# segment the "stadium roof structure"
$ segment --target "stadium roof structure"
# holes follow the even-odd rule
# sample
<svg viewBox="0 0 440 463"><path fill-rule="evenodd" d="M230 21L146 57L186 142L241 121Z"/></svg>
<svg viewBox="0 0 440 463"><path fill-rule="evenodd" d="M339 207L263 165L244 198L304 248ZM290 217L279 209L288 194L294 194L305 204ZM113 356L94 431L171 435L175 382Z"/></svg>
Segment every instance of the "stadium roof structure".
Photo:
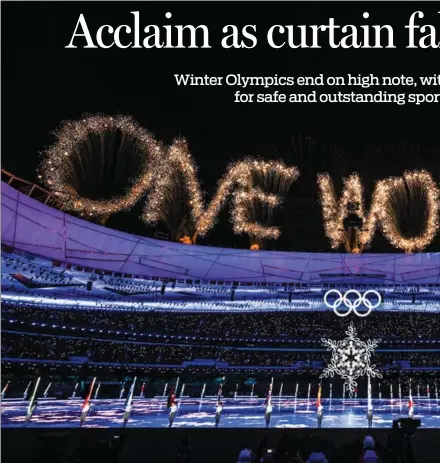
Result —
<svg viewBox="0 0 440 463"><path fill-rule="evenodd" d="M114 230L79 219L38 201L2 182L2 243L15 249L57 261L91 268L148 277L256 283L288 283L311 284L331 283L390 284L440 284L440 253L395 254L375 254L313 253L245 250L197 245L189 245L138 236Z"/></svg>

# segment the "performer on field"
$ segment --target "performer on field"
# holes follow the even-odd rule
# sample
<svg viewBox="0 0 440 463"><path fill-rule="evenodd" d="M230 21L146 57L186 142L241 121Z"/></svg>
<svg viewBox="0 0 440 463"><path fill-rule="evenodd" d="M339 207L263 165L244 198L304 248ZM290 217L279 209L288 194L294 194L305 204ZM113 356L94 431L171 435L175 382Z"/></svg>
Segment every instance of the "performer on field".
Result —
<svg viewBox="0 0 440 463"><path fill-rule="evenodd" d="M80 419L80 426L82 426L86 419L89 412L91 408L91 402L89 401L87 401L83 404Z"/></svg>
<svg viewBox="0 0 440 463"><path fill-rule="evenodd" d="M320 383L318 391L317 404L316 402L317 408L317 414L318 428L321 428L322 426L323 412L323 407L321 403L322 386Z"/></svg>
<svg viewBox="0 0 440 463"><path fill-rule="evenodd" d="M323 406L320 404L317 409L317 414L318 428L320 428L322 427L323 413Z"/></svg>
<svg viewBox="0 0 440 463"><path fill-rule="evenodd" d="M25 424L29 423L30 420L38 405L38 401L36 395L37 395L37 391L40 383L41 377L39 377L36 382L28 407L26 416L25 420Z"/></svg>
<svg viewBox="0 0 440 463"><path fill-rule="evenodd" d="M218 401L216 409L215 418L215 427L217 428L219 425L221 417L222 409L223 411L223 405L221 401Z"/></svg>
<svg viewBox="0 0 440 463"><path fill-rule="evenodd" d="M174 388L172 388L169 395L168 394L167 408L171 408L174 402L175 402L176 396L174 392Z"/></svg>
<svg viewBox="0 0 440 463"><path fill-rule="evenodd" d="M414 416L414 405L412 399L412 397L410 397L409 402L408 416L409 418L413 418Z"/></svg>
<svg viewBox="0 0 440 463"><path fill-rule="evenodd" d="M171 428L173 425L174 420L177 413L177 409L178 409L177 405L177 401L174 401L170 408L169 419L169 427Z"/></svg>
<svg viewBox="0 0 440 463"><path fill-rule="evenodd" d="M94 387L96 381L96 377L95 376L91 384L89 392L85 399L83 403L82 408L80 419L80 427L83 425L91 408L91 399Z"/></svg>
<svg viewBox="0 0 440 463"><path fill-rule="evenodd" d="M35 399L29 408L25 419L25 421L27 424L30 420L38 405L38 401L39 400Z"/></svg>
<svg viewBox="0 0 440 463"><path fill-rule="evenodd" d="M373 411L372 396L371 381L369 375L368 377L368 405L367 412L368 428L372 428L373 420Z"/></svg>
<svg viewBox="0 0 440 463"><path fill-rule="evenodd" d="M411 382L410 381L409 390L409 396L408 413L408 417L412 419L414 415L414 404L412 398Z"/></svg>
<svg viewBox="0 0 440 463"><path fill-rule="evenodd" d="M10 382L9 380L3 389L1 395L1 399L3 400L9 387L10 383Z"/></svg>
<svg viewBox="0 0 440 463"><path fill-rule="evenodd" d="M270 426L271 417L273 408L271 402L271 397L273 385L273 377L270 385L269 389L265 403L265 414L266 428L269 428Z"/></svg>
<svg viewBox="0 0 440 463"><path fill-rule="evenodd" d="M273 409L270 399L265 405L265 414L266 428L269 428L270 426L271 417L272 413L272 407Z"/></svg>
<svg viewBox="0 0 440 463"><path fill-rule="evenodd" d="M368 428L372 428L373 420L373 409L372 405L369 405L367 411Z"/></svg>

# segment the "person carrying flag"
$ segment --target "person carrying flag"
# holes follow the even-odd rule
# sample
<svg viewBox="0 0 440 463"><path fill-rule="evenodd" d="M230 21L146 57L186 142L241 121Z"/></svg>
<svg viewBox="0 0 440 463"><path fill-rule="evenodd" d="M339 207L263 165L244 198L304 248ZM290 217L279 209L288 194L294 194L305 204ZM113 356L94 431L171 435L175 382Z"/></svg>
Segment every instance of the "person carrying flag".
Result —
<svg viewBox="0 0 440 463"><path fill-rule="evenodd" d="M167 404L167 408L171 408L176 398L176 396L174 392L174 388L171 388L170 394L168 396Z"/></svg>
<svg viewBox="0 0 440 463"><path fill-rule="evenodd" d="M222 394L222 384L220 384L217 397L218 400L216 401L220 402Z"/></svg>
<svg viewBox="0 0 440 463"><path fill-rule="evenodd" d="M368 428L372 428L373 420L373 408L371 404L369 404L368 407L367 412Z"/></svg>
<svg viewBox="0 0 440 463"><path fill-rule="evenodd" d="M134 393L134 390L137 378L135 377L129 391L125 404L125 411L123 419L123 426L125 427L129 419L130 415L132 411L132 405Z"/></svg>
<svg viewBox="0 0 440 463"><path fill-rule="evenodd" d="M139 398L143 398L144 396L145 383L144 381L141 387Z"/></svg>
<svg viewBox="0 0 440 463"><path fill-rule="evenodd" d="M408 412L408 416L412 419L414 415L414 404L412 398L411 384L411 380L410 379L409 390L409 397Z"/></svg>
<svg viewBox="0 0 440 463"><path fill-rule="evenodd" d="M271 403L271 399L270 399L266 401L265 408L265 414L266 428L269 428L271 419L272 411L273 408Z"/></svg>
<svg viewBox="0 0 440 463"><path fill-rule="evenodd" d="M10 383L10 382L9 380L3 389L1 395L1 399L3 400L9 387Z"/></svg>
<svg viewBox="0 0 440 463"><path fill-rule="evenodd" d="M271 417L273 408L271 402L271 397L273 385L273 377L270 386L268 392L265 403L265 414L266 428L269 428L270 426Z"/></svg>
<svg viewBox="0 0 440 463"><path fill-rule="evenodd" d="M89 392L82 406L82 409L80 419L80 425L81 427L86 419L91 407L91 398L94 387L96 381L96 377L95 376L92 382Z"/></svg>
<svg viewBox="0 0 440 463"><path fill-rule="evenodd" d="M169 396L168 395L167 407L169 410L169 427L171 428L173 424L177 412L177 408L176 395L174 391L174 387L172 387Z"/></svg>
<svg viewBox="0 0 440 463"><path fill-rule="evenodd" d="M223 408L223 403L221 402L222 390L222 384L220 384L218 392L217 401L216 411L215 416L215 426L216 428L219 426L221 415Z"/></svg>
<svg viewBox="0 0 440 463"><path fill-rule="evenodd" d="M27 386L24 392L23 396L23 400L26 400L28 396L29 389L32 383L32 381L30 381Z"/></svg>
<svg viewBox="0 0 440 463"><path fill-rule="evenodd" d="M317 416L318 428L321 428L322 426L323 412L323 407L321 401L322 385L320 384L319 386L317 400Z"/></svg>
<svg viewBox="0 0 440 463"><path fill-rule="evenodd" d="M91 407L91 405L90 401L85 401L82 407L82 409L80 419L80 425L81 427L86 419Z"/></svg>
<svg viewBox="0 0 440 463"><path fill-rule="evenodd" d="M368 428L372 428L373 420L373 411L372 398L371 385L370 378L368 375L368 401L367 414Z"/></svg>
<svg viewBox="0 0 440 463"><path fill-rule="evenodd" d="M177 405L177 401L174 401L171 405L170 409L169 418L169 427L171 428L175 419L175 417L177 413L178 408Z"/></svg>
<svg viewBox="0 0 440 463"><path fill-rule="evenodd" d="M408 412L408 417L412 419L414 415L414 404L412 398L412 396L410 395L408 407L409 407Z"/></svg>
<svg viewBox="0 0 440 463"><path fill-rule="evenodd" d="M221 401L219 400L217 404L215 416L215 427L218 428L220 422L221 414L223 409L223 405Z"/></svg>
<svg viewBox="0 0 440 463"><path fill-rule="evenodd" d="M26 416L25 422L28 423L30 420L38 405L38 401L36 398L29 407L27 415Z"/></svg>
<svg viewBox="0 0 440 463"><path fill-rule="evenodd" d="M25 420L25 424L29 423L30 420L38 405L38 401L36 397L37 392L40 382L41 378L39 377L36 382L33 393L30 400L28 407L26 416Z"/></svg>

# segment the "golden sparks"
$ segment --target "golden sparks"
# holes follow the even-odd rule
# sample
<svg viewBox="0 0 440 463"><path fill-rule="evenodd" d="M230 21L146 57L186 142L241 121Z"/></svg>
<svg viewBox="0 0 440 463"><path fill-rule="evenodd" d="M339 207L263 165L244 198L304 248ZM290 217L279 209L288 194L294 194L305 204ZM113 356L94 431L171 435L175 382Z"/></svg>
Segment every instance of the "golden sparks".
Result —
<svg viewBox="0 0 440 463"><path fill-rule="evenodd" d="M371 242L378 226L393 247L403 250L408 253L421 251L431 243L439 229L439 211L440 191L432 177L427 171L420 171L406 171L402 177L391 177L377 182L373 193L370 212L366 213L364 205L364 193L361 180L358 174L354 173L344 181L341 197L338 202L330 176L326 174L318 174L318 185L320 192L325 232L330 241L333 248L337 248L342 245L346 245L348 238L347 232L344 228L344 219L350 214L349 207L350 203L358 203L356 214L363 220L363 227L357 231L357 238L361 248L355 248L357 253L367 247ZM406 184L413 197L416 189L425 191L427 200L428 215L424 231L420 236L408 238L404 237L399 230L399 218L391 201L392 197L401 195Z"/></svg>
<svg viewBox="0 0 440 463"><path fill-rule="evenodd" d="M106 216L133 207L150 187L155 171L153 167L161 158L162 146L150 133L143 128L130 116L120 116L90 115L76 121L65 122L55 134L57 139L56 143L43 153L43 160L39 169L40 173L39 177L55 195L58 203L66 210L73 211L83 216L96 217ZM75 169L74 164L80 157L80 150L92 134L101 136L105 133L119 131L126 137L130 137L138 148L143 154L143 160L140 173L137 178L133 179L132 184L124 196L108 199L97 200L80 196L72 180Z"/></svg>

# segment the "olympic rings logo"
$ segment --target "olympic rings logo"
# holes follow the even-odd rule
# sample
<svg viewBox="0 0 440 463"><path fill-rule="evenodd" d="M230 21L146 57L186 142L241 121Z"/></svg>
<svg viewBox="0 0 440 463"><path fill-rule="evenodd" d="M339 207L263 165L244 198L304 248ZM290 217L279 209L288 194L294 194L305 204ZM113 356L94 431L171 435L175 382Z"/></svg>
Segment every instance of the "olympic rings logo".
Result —
<svg viewBox="0 0 440 463"><path fill-rule="evenodd" d="M335 289L331 289L324 294L324 302L327 307L333 309L334 313L340 317L346 317L353 311L358 317L365 317L369 315L373 309L378 307L382 301L381 295L376 290L369 290L362 294L356 290L348 290L343 294L339 291ZM356 310L362 304L369 309L368 311L363 313ZM347 312L338 312L338 308L343 304L349 309ZM328 301L329 295L336 294L336 299L332 302ZM368 296L374 295L378 302L376 302ZM351 296L355 295L355 300Z"/></svg>

